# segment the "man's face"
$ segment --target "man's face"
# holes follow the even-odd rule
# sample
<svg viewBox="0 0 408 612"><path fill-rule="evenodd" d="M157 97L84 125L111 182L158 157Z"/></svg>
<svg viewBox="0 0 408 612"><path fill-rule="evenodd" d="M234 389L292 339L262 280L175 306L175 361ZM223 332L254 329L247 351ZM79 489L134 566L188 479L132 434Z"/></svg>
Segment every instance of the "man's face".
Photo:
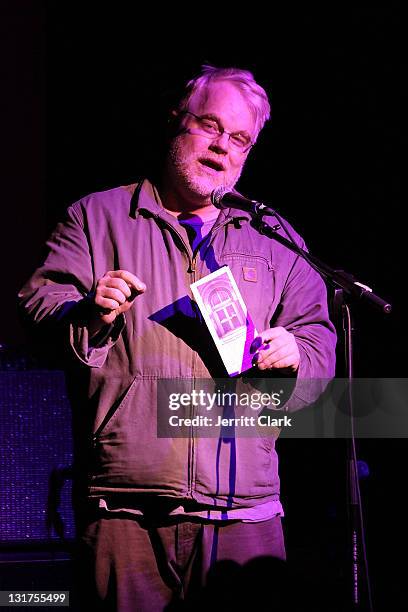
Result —
<svg viewBox="0 0 408 612"><path fill-rule="evenodd" d="M209 197L214 189L220 186L234 187L239 178L249 151L235 147L226 132L215 138L202 132L194 116L182 113L179 133L171 142L167 161L166 174L173 189L187 201L200 202L204 205L210 202ZM226 81L212 82L205 90L195 94L188 103L187 110L198 116L214 120L219 127L227 132L246 134L253 143L255 139L255 118L242 95L234 85Z"/></svg>

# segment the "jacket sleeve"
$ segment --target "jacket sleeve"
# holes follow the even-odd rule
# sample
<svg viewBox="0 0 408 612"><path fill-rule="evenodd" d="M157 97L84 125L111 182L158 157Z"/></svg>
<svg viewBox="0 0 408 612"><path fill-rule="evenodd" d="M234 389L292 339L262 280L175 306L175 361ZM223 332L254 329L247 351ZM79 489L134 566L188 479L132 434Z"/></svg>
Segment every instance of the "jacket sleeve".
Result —
<svg viewBox="0 0 408 612"><path fill-rule="evenodd" d="M47 249L44 263L37 269L18 294L19 304L23 311L24 318L34 324L36 335L57 338L60 332L64 340L68 340L76 357L83 363L91 367L101 367L105 361L109 350L117 340L124 326L124 316L118 317L114 324L103 329L91 344L88 332L89 321L93 308L94 279L91 248L86 234L82 205L79 201L68 209L65 221L58 224L47 243Z"/></svg>
<svg viewBox="0 0 408 612"><path fill-rule="evenodd" d="M286 409L297 409L315 401L326 387L328 382L335 374L335 358L336 336L335 327L329 318L327 300L327 292L325 284L320 275L301 257L297 256L287 276L283 290L277 316L272 322L272 326L282 326L288 331L294 334L300 353L300 361L295 389ZM305 249L303 241L301 247Z"/></svg>

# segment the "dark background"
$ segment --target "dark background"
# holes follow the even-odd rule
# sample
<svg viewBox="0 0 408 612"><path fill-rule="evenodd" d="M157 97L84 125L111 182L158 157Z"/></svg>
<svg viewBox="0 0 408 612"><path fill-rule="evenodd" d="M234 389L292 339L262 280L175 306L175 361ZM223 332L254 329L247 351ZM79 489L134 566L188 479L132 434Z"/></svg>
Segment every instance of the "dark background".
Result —
<svg viewBox="0 0 408 612"><path fill-rule="evenodd" d="M270 203L286 216L306 240L313 253L334 266L348 271L394 305L391 315L356 306L355 375L363 377L402 377L406 375L403 313L405 293L403 267L405 230L402 211L402 192L403 108L406 101L406 84L403 80L403 21L399 3L336 4L332 9L292 4L285 9L255 7L220 11L220 7L153 9L150 15L135 3L20 2L1 3L1 106L3 158L2 248L3 280L0 340L3 351L25 353L24 337L15 310L15 294L39 261L41 245L66 206L88 193L132 182L155 152L155 142L168 92L177 84L188 80L203 62L251 69L272 98L272 120L253 149L239 187L244 194ZM335 559L324 567L342 586L346 569L338 564L345 528L344 443L340 441L286 441L281 446L282 478L289 546L296 558L305 560L305 567L319 567L318 558ZM362 482L374 592L380 603L403 592L394 563L404 528L401 490L405 481L405 440L361 440L360 454L369 464L371 476Z"/></svg>

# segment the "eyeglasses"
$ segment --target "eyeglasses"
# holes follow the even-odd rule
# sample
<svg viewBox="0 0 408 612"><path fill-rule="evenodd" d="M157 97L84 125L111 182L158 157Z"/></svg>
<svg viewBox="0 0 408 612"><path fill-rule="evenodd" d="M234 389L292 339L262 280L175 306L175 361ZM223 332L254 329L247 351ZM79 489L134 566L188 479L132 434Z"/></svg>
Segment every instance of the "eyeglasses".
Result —
<svg viewBox="0 0 408 612"><path fill-rule="evenodd" d="M194 117L197 124L197 129L205 135L215 139L223 135L224 133L228 135L231 146L240 151L245 152L254 145L248 135L242 132L236 132L232 133L228 132L214 119L209 118L205 116L199 116L187 110L183 110L182 113L190 115Z"/></svg>

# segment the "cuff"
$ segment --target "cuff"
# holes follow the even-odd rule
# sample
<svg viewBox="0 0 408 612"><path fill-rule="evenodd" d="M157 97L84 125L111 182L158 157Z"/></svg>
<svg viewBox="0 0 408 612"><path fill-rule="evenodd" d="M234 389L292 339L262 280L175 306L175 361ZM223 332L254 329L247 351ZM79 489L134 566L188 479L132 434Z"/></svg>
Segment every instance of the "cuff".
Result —
<svg viewBox="0 0 408 612"><path fill-rule="evenodd" d="M326 388L330 379L314 378L312 364L309 355L300 342L298 342L300 357L299 367L298 367L295 387L289 399L285 405L285 410L291 412L296 411L314 403L322 394Z"/></svg>
<svg viewBox="0 0 408 612"><path fill-rule="evenodd" d="M70 344L76 357L84 364L90 367L99 368L103 366L106 360L109 351L118 339L124 327L126 322L124 314L120 314L113 323L102 328L94 338L90 339L88 327L84 325L73 323L69 325Z"/></svg>

